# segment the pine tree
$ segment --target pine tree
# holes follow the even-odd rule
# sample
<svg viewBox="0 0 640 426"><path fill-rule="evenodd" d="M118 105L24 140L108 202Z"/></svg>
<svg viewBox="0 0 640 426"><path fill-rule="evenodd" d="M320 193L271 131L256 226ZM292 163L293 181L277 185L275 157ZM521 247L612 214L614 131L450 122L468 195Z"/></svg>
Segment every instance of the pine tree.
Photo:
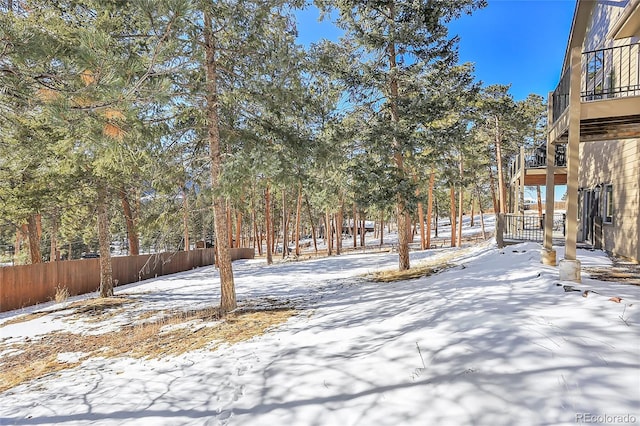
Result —
<svg viewBox="0 0 640 426"><path fill-rule="evenodd" d="M279 131L280 126L273 124L272 119L284 117L271 114L267 117L262 116L261 112L275 109L267 105L277 100L268 90L276 88L275 81L288 76L286 67L281 65L290 58L284 49L292 45L294 27L289 8L291 2L277 1L238 1L227 0L215 2L193 1L194 10L203 18L192 20L195 25L191 33L196 34L194 41L202 46L204 60L200 63L204 84L199 87L194 86L191 93L195 105L200 94L205 113L206 137L209 146L211 186L213 190L216 241L221 283L221 297L220 312L222 316L236 307L235 287L231 262L228 250L228 232L225 226L226 216L226 199L238 183L226 176L230 171L227 154L235 152L251 139L256 140L256 132L249 131L253 120L266 130L262 135ZM278 76L276 70L282 70Z"/></svg>
<svg viewBox="0 0 640 426"><path fill-rule="evenodd" d="M508 92L510 87L506 85L492 85L483 89L479 107L480 115L476 121L479 134L487 145L492 150L493 158L493 164L497 172L498 188L497 196L499 213L506 213L508 208L505 170L509 160L518 150L520 145L523 141L522 137L523 119L517 104ZM490 167L491 179L494 167Z"/></svg>
<svg viewBox="0 0 640 426"><path fill-rule="evenodd" d="M51 130L47 141L46 160L56 165L57 176L55 192L58 199L66 199L81 194L82 202L95 206L101 250L101 296L113 294L113 284L110 274L110 260L109 207L117 194L141 179L148 157L152 133L149 129L149 118L167 87L167 76L174 65L174 56L167 57L166 52L170 50L171 30L179 14L179 2L159 2L153 6L143 1L123 2L117 1L83 0L70 2L47 1L35 2L25 1L22 13L3 16L7 25L3 26L10 49L4 50L2 75L9 80L7 95L1 102L8 98L13 103L7 110L15 112L26 102L38 102L31 110L40 115ZM55 208L65 207L64 202ZM77 206L72 209L81 212Z"/></svg>
<svg viewBox="0 0 640 426"><path fill-rule="evenodd" d="M476 8L483 5L484 1L464 0L445 2L421 1L398 1L394 0L374 2L347 1L333 2L327 0L316 2L326 10L333 7L339 12L338 25L347 32L343 43L353 60L351 68L344 71L344 78L351 85L351 102L367 109L370 136L367 141L371 165L378 174L389 178L398 215L399 253L399 270L409 269L409 216L415 197L415 187L407 166L407 160L416 150L416 138L412 137L420 122L415 116L415 110L424 113L426 106L420 102L421 98L412 94L422 89L419 82L421 76L434 71L446 72L456 61L456 38L448 38L446 22L464 13L470 13Z"/></svg>

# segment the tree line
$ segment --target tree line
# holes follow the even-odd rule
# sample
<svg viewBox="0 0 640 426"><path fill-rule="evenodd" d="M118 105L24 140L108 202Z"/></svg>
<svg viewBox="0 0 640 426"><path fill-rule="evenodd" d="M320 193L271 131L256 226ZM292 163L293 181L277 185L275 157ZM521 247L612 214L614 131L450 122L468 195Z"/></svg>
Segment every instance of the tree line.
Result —
<svg viewBox="0 0 640 426"><path fill-rule="evenodd" d="M310 6L304 1L264 0L1 0L0 13L0 245L10 247L16 262L35 263L77 257L77 247L87 245L101 252L101 297L113 295L109 245L118 240L134 255L145 249L188 250L198 241L217 246L222 314L237 306L229 247L251 244L271 263L278 246L285 249L292 240L297 252L301 236L317 236L322 229L329 254L341 254L343 226L358 227L367 219L398 226L399 269L409 269L409 244L418 222L423 248L429 248L431 217L450 216L454 246L463 211L507 211L506 167L521 146L543 142L546 108L543 97L534 94L515 102L506 84L487 86L474 80L473 64L458 62L458 36L448 33L447 22L485 6L484 0L412 1L315 0L315 6L345 32L338 42L323 40L305 47L297 42L296 11Z"/></svg>

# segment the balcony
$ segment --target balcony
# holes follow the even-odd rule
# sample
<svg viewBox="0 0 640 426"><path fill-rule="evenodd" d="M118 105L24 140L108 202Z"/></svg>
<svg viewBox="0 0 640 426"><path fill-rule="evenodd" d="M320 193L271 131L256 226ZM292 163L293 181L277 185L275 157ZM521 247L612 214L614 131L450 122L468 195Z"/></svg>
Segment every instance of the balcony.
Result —
<svg viewBox="0 0 640 426"><path fill-rule="evenodd" d="M547 165L546 144L536 148L529 153L529 155L525 155L525 168L546 168ZM556 149L554 166L558 167L566 167L566 153L564 145L559 145Z"/></svg>
<svg viewBox="0 0 640 426"><path fill-rule="evenodd" d="M546 169L547 165L546 144L544 144L528 151L521 147L521 152L510 165L510 182L512 185L517 183L520 185L529 186L546 185ZM556 145L554 179L555 185L561 185L566 184L566 146L562 144Z"/></svg>
<svg viewBox="0 0 640 426"><path fill-rule="evenodd" d="M640 130L640 42L626 45L584 52L581 59L580 92L581 105L580 110L580 142L631 137L638 135ZM552 143L566 143L568 130L568 111L569 105L570 69L567 69L552 95L552 124L550 128Z"/></svg>

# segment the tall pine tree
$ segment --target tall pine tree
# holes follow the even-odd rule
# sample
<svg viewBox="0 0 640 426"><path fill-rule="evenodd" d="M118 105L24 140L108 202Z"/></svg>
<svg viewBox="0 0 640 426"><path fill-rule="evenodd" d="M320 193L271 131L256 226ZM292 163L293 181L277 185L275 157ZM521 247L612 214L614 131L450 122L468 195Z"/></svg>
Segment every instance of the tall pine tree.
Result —
<svg viewBox="0 0 640 426"><path fill-rule="evenodd" d="M464 13L469 13L485 4L482 0L427 1L391 0L370 2L318 0L317 4L326 11L334 8L338 13L337 23L345 32L344 45L352 58L357 59L343 75L351 87L351 102L368 110L370 128L376 128L368 137L370 155L382 159L373 166L379 170L371 170L370 175L386 175L389 179L386 186L392 186L398 217L398 234L399 270L409 269L410 210L415 194L415 184L407 167L407 160L416 150L417 139L413 136L421 120L415 115L424 113L429 104L421 104L419 96L413 96L414 92L420 90L419 77L434 71L445 72L457 62L456 37L449 38L446 23Z"/></svg>

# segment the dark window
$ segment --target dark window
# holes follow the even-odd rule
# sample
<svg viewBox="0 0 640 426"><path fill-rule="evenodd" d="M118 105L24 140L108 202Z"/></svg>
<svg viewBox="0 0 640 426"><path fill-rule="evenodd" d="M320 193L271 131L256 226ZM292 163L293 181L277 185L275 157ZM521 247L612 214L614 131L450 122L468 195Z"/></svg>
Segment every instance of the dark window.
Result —
<svg viewBox="0 0 640 426"><path fill-rule="evenodd" d="M604 186L604 208L603 223L613 223L613 186L610 184Z"/></svg>

